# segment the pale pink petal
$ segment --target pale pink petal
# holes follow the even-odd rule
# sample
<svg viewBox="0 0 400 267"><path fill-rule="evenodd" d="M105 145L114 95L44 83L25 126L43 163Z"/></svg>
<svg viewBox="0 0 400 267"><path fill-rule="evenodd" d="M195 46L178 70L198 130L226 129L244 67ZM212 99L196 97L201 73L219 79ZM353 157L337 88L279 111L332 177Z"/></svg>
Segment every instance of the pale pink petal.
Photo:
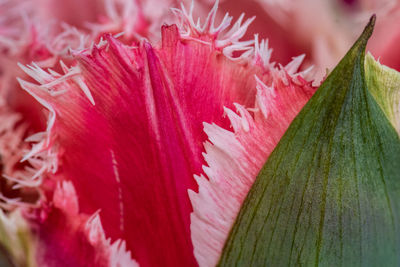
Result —
<svg viewBox="0 0 400 267"><path fill-rule="evenodd" d="M293 51L300 50L308 54L318 76L317 81L321 80L326 74L326 69L332 69L351 46L353 41L358 35L372 14L376 14L378 18L374 33L367 48L377 55L386 54L387 49L391 49L392 53L397 53L388 44L392 42L399 33L398 25L400 21L400 2L396 0L367 0L349 1L289 0L261 0L247 1L235 0L236 5L241 9L244 4L248 11L253 6L252 12L247 11L247 14L254 14L264 19L259 21L254 25L260 34L267 34L273 46L277 47L276 42L283 38L279 33L284 33L286 39L281 46L286 48L276 51L293 57ZM386 56L382 58L382 62L391 66L395 67L400 60L395 54L394 59ZM267 19L271 18L281 27L280 32L275 33L270 28L275 29L279 28ZM235 6L230 2L226 7L234 10Z"/></svg>
<svg viewBox="0 0 400 267"><path fill-rule="evenodd" d="M104 9L103 12L99 12L99 18L96 20L92 20L88 26L93 34L97 35L97 36L103 33L115 33L113 34L123 33L123 38L127 40L139 40L144 37L152 39L159 38L159 26L169 17L170 13L168 9L172 6L173 0L160 1L148 0L150 1L133 0L129 1L123 0L103 0L102 3Z"/></svg>
<svg viewBox="0 0 400 267"><path fill-rule="evenodd" d="M241 105L236 105L237 114L230 109L226 109L226 113L230 120L233 132L224 129L214 124L204 123L204 129L210 140L204 144L206 152L204 156L207 165L203 167L205 175L194 176L199 186L199 193L189 190L189 195L194 211L191 215L191 233L196 258L200 266L215 266L218 261L221 252L241 205L257 175L260 170L295 116L309 99L316 89L300 76L295 74L303 57L295 59L280 71L274 70L272 86L268 86L256 77L257 83L257 96L255 102L255 108L250 112Z"/></svg>

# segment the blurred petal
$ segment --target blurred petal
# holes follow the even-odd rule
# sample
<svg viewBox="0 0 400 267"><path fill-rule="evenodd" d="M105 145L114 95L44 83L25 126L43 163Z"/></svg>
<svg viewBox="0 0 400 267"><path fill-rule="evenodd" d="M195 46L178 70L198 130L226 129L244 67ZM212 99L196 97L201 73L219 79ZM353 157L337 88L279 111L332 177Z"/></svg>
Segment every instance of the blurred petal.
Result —
<svg viewBox="0 0 400 267"><path fill-rule="evenodd" d="M1 208L0 211L0 262L1 266L18 266L35 267L36 265L35 255L37 247L28 224L22 216L19 211L11 212L13 213L5 214Z"/></svg>
<svg viewBox="0 0 400 267"><path fill-rule="evenodd" d="M255 0L262 8L249 14L255 14L259 17L269 17L279 24L290 38L283 42L288 48L281 50L289 56L293 56L293 51L300 50L310 55L312 63L319 76L315 79L319 81L325 76L327 67L330 71L350 47L352 43L372 14L377 14L378 19L375 33L368 45L373 54L382 55L382 63L394 67L399 66L400 58L394 48L399 35L398 25L400 20L400 2L395 0L360 0L354 1L332 0L328 1L308 0L287 0L283 1L267 0ZM277 35L271 35L271 44L275 47L274 43ZM260 35L268 30L259 29ZM271 28L276 28L270 21ZM392 52L392 57L388 55Z"/></svg>

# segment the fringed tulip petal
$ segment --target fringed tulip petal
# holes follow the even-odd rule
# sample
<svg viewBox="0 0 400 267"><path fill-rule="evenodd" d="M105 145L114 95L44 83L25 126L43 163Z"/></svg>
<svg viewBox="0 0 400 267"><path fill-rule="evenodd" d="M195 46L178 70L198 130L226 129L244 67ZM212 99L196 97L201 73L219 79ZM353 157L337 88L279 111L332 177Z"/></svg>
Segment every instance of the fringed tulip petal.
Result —
<svg viewBox="0 0 400 267"><path fill-rule="evenodd" d="M100 214L106 235L114 240L122 238L138 263L144 266L192 266L197 264L193 254L190 230L190 214L193 210L186 190L196 190L197 186L192 174L201 172L201 167L204 163L202 156L202 143L207 139L201 123L214 123L229 128L229 120L223 117L224 107L233 108L233 101L249 107L255 101L256 83L253 77L257 75L262 82L269 84L273 81L267 46L263 45L254 49L252 45L254 41L244 42L239 41L250 21L241 24L242 18L229 29L230 17L220 25L214 26L214 8L203 26L193 25L191 15L181 11L182 26L179 30L175 25L162 27L162 46L153 46L146 41L130 46L124 45L109 34L90 49L75 53L76 65L69 67L61 63L63 74L59 74L52 70L48 72L34 65L21 68L40 84L20 81L21 86L47 109L49 118L46 131L34 137L33 149L23 158L37 163L38 178L42 171L55 173L55 179L71 180L76 190L83 214L91 214L101 208ZM192 33L187 32L189 25ZM20 179L24 183L33 183Z"/></svg>
<svg viewBox="0 0 400 267"><path fill-rule="evenodd" d="M257 85L257 96L253 115L241 105L236 105L237 113L229 109L225 110L232 126L233 132L224 129L214 124L205 124L204 129L210 141L205 144L206 153L203 155L208 166L203 167L206 176L195 176L199 187L199 193L189 192L190 197L194 211L191 215L191 233L196 258L200 266L215 266L219 258L228 235L242 203L261 168L293 119L315 91L311 84L295 73L301 62L297 57L282 70L274 70L273 82L271 87L267 86L256 77ZM294 73L289 76L288 71Z"/></svg>

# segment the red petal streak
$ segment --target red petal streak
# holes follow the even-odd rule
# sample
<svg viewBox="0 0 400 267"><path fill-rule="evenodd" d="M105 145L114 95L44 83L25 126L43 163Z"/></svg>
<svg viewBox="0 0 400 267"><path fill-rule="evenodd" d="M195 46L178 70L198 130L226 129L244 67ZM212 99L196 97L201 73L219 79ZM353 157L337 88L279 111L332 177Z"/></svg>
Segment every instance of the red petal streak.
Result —
<svg viewBox="0 0 400 267"><path fill-rule="evenodd" d="M230 119L234 132L228 131L214 124L205 124L204 129L208 136L210 141L205 144L205 152L204 157L208 166L203 167L208 179L203 175L195 177L199 186L199 193L189 192L194 211L191 215L191 230L196 259L200 266L215 266L217 263L227 237L242 203L261 168L294 118L315 91L313 87L300 76L292 76L287 73L295 73L301 62L300 57L295 59L280 71L275 70L273 84L270 88L257 78L257 94L254 117L241 105L236 105L238 115L230 109L226 109L226 113Z"/></svg>
<svg viewBox="0 0 400 267"><path fill-rule="evenodd" d="M223 106L233 107L231 103L236 102L246 105L254 104L256 83L253 77L256 73L264 82L271 81L269 72L250 61L246 63L236 63L226 57L221 51L201 42L181 39L177 26L163 26L162 47L154 48L145 41L137 47L125 46L107 34L106 41L88 51L76 55L78 65L69 69L64 67L66 75L49 75L41 69L26 69L42 86L21 82L22 86L52 112L44 141L38 145L37 151L52 151L57 154L60 162L58 177L71 180L76 189L82 211L87 214L91 214L99 209L106 234L113 239L121 238L126 240L127 247L142 266L196 266L190 235L190 214L192 210L187 191L198 189L192 173L200 173L202 164L202 144L207 139L202 126L203 122L215 122L225 127L229 127L229 121L223 118Z"/></svg>

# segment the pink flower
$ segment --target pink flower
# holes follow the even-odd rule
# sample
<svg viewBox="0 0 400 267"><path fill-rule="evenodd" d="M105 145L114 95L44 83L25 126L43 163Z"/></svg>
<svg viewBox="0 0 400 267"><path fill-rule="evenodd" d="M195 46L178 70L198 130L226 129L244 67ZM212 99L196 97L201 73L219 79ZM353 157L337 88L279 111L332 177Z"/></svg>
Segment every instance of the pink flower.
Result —
<svg viewBox="0 0 400 267"><path fill-rule="evenodd" d="M232 18L228 16L216 25L217 3L202 24L194 23L193 7L173 10L179 24L161 27L161 40L150 42L139 37L148 29L143 6L121 2L122 6L136 11L136 21L119 9L119 1L109 1L105 10L108 18L89 26L89 35L69 26L58 32L49 27L49 36L23 44L28 48L40 45L44 52L32 54L30 60L37 61L38 55L46 55L40 64L18 65L30 78L19 79L20 86L42 105L48 118L46 130L35 134L27 139L33 147L21 160L28 163L25 171L18 168L4 173L14 188L36 188L40 196L33 208L24 207L24 216L28 218L36 243L36 260L39 265L59 266L60 264L76 266L97 265L187 266L215 264L240 205L260 168L294 117L315 90L297 71L304 56L296 58L285 67L277 67L270 61L271 51L264 40L240 41L252 19L241 18L230 26ZM239 165L244 164L245 172L234 172L228 178L224 164ZM20 53L9 54L10 60L26 62L26 57ZM6 206L26 206L4 195ZM74 20L75 16L65 17L63 12L59 17L80 27L81 22ZM216 197L224 196L230 207L222 208ZM247 163L250 151L240 146L252 146L255 159ZM117 33L122 30L129 30L121 37L115 37L107 32ZM228 155L232 162L221 162L220 153ZM42 9L37 18L42 20L49 11ZM75 10L72 1L66 8ZM259 143L267 135L268 143ZM210 190L216 192L206 200ZM6 133L15 129L15 122ZM22 75L17 71L9 76ZM7 158L6 164L15 165Z"/></svg>
<svg viewBox="0 0 400 267"><path fill-rule="evenodd" d="M0 151L3 179L0 184L0 203L3 210L0 214L0 230L5 229L4 243L12 261L17 264L53 266L213 266L217 264L242 204L259 172L291 123L316 90L310 78L310 70L302 67L304 55L294 57L284 66L271 61L272 48L256 34L244 41L249 25L255 19L241 16L234 22L231 16L218 13L218 1L206 12L209 2L181 6L165 13L165 8L178 4L174 1L105 0L101 1L68 1L62 5L52 0L23 1L0 1L0 54ZM310 29L302 19L291 42L279 41L289 49L276 49L280 59L285 60L301 50L313 51L313 62L320 69L338 61L337 56L329 54L331 61L319 57L326 46L314 48L308 42L300 49L292 44L308 38L301 27ZM274 18L270 13L266 20L288 32L294 31L283 22L297 17L289 17L297 3L278 8L281 12ZM337 40L332 50L342 57L347 43ZM26 241L16 238L19 228L26 232ZM306 10L300 10L295 16L304 16ZM230 7L227 0L221 6Z"/></svg>

